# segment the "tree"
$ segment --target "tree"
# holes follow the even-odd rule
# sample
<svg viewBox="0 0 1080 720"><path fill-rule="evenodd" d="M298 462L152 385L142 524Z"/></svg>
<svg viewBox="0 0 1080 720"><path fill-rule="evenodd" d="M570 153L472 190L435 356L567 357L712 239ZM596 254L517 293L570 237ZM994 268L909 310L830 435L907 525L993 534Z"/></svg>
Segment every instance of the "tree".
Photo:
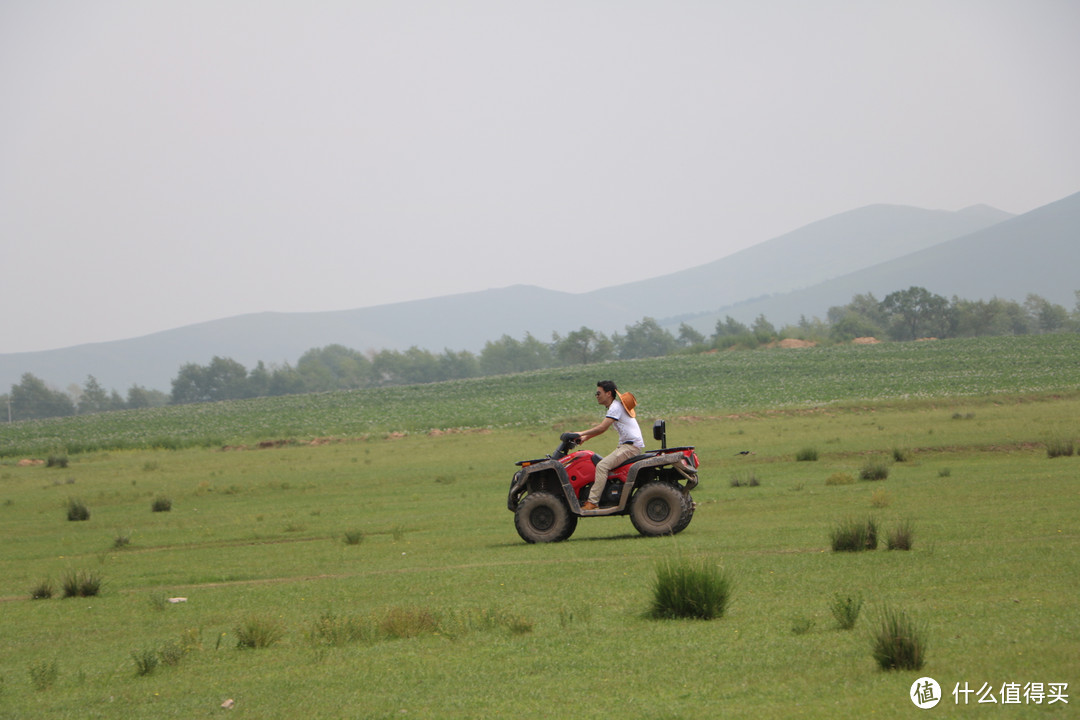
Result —
<svg viewBox="0 0 1080 720"><path fill-rule="evenodd" d="M759 344L763 344L771 342L776 339L778 334L775 328L766 318L764 314L760 314L755 320L751 328L754 336Z"/></svg>
<svg viewBox="0 0 1080 720"><path fill-rule="evenodd" d="M721 321L717 321L713 337L714 341L726 337L737 337L751 334L749 328L728 315Z"/></svg>
<svg viewBox="0 0 1080 720"><path fill-rule="evenodd" d="M614 351L614 343L603 334L583 326L579 330L573 331L564 339L556 339L556 354L561 362L568 365L585 364L598 362L612 358Z"/></svg>
<svg viewBox="0 0 1080 720"><path fill-rule="evenodd" d="M530 334L526 334L525 339L521 342L505 334L497 341L487 341L479 357L479 374L484 375L495 375L539 369L552 366L551 348L538 340Z"/></svg>
<svg viewBox="0 0 1080 720"><path fill-rule="evenodd" d="M128 389L125 407L132 409L155 407L159 407L168 404L168 396L164 393L158 390L150 390L136 384Z"/></svg>
<svg viewBox="0 0 1080 720"><path fill-rule="evenodd" d="M476 356L468 351L454 352L447 348L438 358L440 378L446 380L476 377L480 374L479 363Z"/></svg>
<svg viewBox="0 0 1080 720"><path fill-rule="evenodd" d="M1069 313L1063 306L1054 304L1035 294L1028 294L1024 304L1024 308L1031 319L1033 327L1040 333L1051 333L1064 331L1069 320Z"/></svg>
<svg viewBox="0 0 1080 720"><path fill-rule="evenodd" d="M706 339L704 335L685 322L680 324L676 341L679 347L687 348L704 346L706 343Z"/></svg>
<svg viewBox="0 0 1080 720"><path fill-rule="evenodd" d="M40 379L29 372L22 376L20 383L12 386L10 396L12 420L23 420L70 416L75 414L75 406L69 396L60 391L52 390Z"/></svg>
<svg viewBox="0 0 1080 720"><path fill-rule="evenodd" d="M619 357L623 359L629 359L664 356L674 351L676 344L674 337L666 330L660 327L653 318L646 317L637 323L626 328L627 332L618 345Z"/></svg>
<svg viewBox="0 0 1080 720"><path fill-rule="evenodd" d="M890 293L881 303L881 308L887 319L887 329L894 340L912 340L924 337L940 337L947 336L950 325L949 314L949 303L944 297L931 293L923 287L913 286L907 290Z"/></svg>
<svg viewBox="0 0 1080 720"><path fill-rule="evenodd" d="M280 367L275 367L271 374L268 392L270 396L278 396L296 394L300 394L305 392L303 379L297 370L287 363Z"/></svg>
<svg viewBox="0 0 1080 720"><path fill-rule="evenodd" d="M370 384L373 372L371 360L357 351L338 344L333 344L322 348L309 350L300 357L296 368L303 381L304 388L308 391L326 391L338 389L356 389Z"/></svg>
<svg viewBox="0 0 1080 720"><path fill-rule="evenodd" d="M172 390L171 403L178 404L220 401L248 397L247 372L243 365L232 359L215 356L209 365L204 367L193 363L188 363L181 367L177 377L172 382Z"/></svg>
<svg viewBox="0 0 1080 720"><path fill-rule="evenodd" d="M104 412L113 409L110 397L106 390L101 386L93 375L89 375L79 396L78 409L78 414L90 414Z"/></svg>

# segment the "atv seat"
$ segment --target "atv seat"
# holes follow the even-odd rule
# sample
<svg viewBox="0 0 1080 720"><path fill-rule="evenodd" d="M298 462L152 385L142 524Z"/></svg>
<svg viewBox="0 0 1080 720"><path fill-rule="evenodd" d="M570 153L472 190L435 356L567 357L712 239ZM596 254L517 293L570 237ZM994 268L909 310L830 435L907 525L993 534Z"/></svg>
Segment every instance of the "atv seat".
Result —
<svg viewBox="0 0 1080 720"><path fill-rule="evenodd" d="M653 457L655 453L647 453L634 456L619 464L617 467L618 469L627 465L630 465L646 458Z"/></svg>
<svg viewBox="0 0 1080 720"><path fill-rule="evenodd" d="M653 452L647 452L647 453L634 456L617 465L612 471L625 466L630 465L646 458L652 457L657 453ZM603 456L596 454L594 454L591 459L595 467L599 462L603 460Z"/></svg>

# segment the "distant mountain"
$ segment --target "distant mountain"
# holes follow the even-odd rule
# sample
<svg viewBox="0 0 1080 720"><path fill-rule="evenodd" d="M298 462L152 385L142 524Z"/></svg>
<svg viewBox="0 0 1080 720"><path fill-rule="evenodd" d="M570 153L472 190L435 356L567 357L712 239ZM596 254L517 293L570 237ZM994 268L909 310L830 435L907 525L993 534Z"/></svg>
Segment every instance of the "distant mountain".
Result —
<svg viewBox="0 0 1080 720"><path fill-rule="evenodd" d="M775 326L797 323L802 316L824 318L830 307L848 304L856 294L873 293L879 301L890 292L918 286L950 299L954 296L970 300L989 300L995 297L1022 302L1031 293L1071 310L1077 303L1075 292L1080 288L1080 197L1079 193L984 229L794 292L740 303L686 320L689 325L711 334L717 321L727 316L748 324L762 314Z"/></svg>
<svg viewBox="0 0 1080 720"><path fill-rule="evenodd" d="M957 212L939 211L892 205L871 205L825 219L705 265L659 277L596 291L587 295L620 308L635 321L647 315L658 318L721 308L754 298L800 289L927 248L1010 219L1013 215L984 205L974 206ZM662 267L663 253L649 260Z"/></svg>
<svg viewBox="0 0 1080 720"><path fill-rule="evenodd" d="M530 333L541 340L585 326L608 333L617 332L649 315L660 320L694 316L712 332L709 312L763 295L776 300L800 288L814 288L829 280L857 274L863 269L932 249L947 241L1011 221L1009 214L982 205L952 212L877 204L834 216L705 265L646 280L576 295L523 285L410 302L343 311L315 313L257 313L193 325L128 340L83 345L56 350L0 355L0 389L6 390L28 371L57 387L83 383L92 374L105 387L123 391L134 384L168 391L182 363L206 364L216 355L235 359L250 369L260 360L270 364L294 363L306 349L337 343L360 350L423 348L440 353L443 349L480 351L485 343L506 334L519 339ZM836 301L802 302L800 314L823 315L830 304L845 304L854 292ZM903 280L896 285L861 287L856 292L887 292L914 284ZM643 261L663 267L663 249ZM1041 292L1037 274L1031 281L1031 292ZM767 311L766 315L777 324L788 321Z"/></svg>

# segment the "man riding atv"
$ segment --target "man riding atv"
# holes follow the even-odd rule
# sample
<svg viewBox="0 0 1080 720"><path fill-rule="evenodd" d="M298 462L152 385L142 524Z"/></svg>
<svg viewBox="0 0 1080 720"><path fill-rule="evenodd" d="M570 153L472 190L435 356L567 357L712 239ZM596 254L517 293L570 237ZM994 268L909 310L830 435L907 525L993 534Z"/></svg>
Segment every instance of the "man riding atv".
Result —
<svg viewBox="0 0 1080 720"><path fill-rule="evenodd" d="M582 506L582 511L587 513L598 509L601 496L606 485L609 472L627 460L639 454L645 445L635 412L636 399L631 393L619 394L615 383L609 379L597 382L596 398L598 403L606 408L605 418L597 425L579 433L579 444L604 433L614 423L619 436L619 443L615 450L600 461L596 466L594 482L587 501Z"/></svg>

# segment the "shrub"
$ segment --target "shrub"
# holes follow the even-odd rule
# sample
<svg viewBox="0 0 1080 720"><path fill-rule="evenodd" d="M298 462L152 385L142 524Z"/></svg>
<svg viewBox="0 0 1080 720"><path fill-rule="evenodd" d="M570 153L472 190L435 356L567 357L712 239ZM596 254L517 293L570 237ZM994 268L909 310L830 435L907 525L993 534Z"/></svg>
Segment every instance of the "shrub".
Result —
<svg viewBox="0 0 1080 720"><path fill-rule="evenodd" d="M282 638L284 629L280 622L272 618L261 616L250 616L234 629L237 640L237 649L258 649L270 647Z"/></svg>
<svg viewBox="0 0 1080 720"><path fill-rule="evenodd" d="M46 466L48 467L67 468L69 464L69 458L65 455L49 455L46 461Z"/></svg>
<svg viewBox="0 0 1080 720"><path fill-rule="evenodd" d="M938 473L938 476L944 478L951 476L951 468L941 468Z"/></svg>
<svg viewBox="0 0 1080 720"><path fill-rule="evenodd" d="M889 469L887 465L880 461L868 461L861 469L859 475L860 479L866 481L875 481L888 479Z"/></svg>
<svg viewBox="0 0 1080 720"><path fill-rule="evenodd" d="M151 505L152 512L169 512L172 508L172 502L170 498L162 496L155 498Z"/></svg>
<svg viewBox="0 0 1080 720"><path fill-rule="evenodd" d="M1075 449L1073 440L1065 438L1052 438L1046 442L1047 454L1048 458L1065 457L1070 457L1074 455Z"/></svg>
<svg viewBox="0 0 1080 720"><path fill-rule="evenodd" d="M827 486L844 485L852 484L855 482L855 478L851 474L843 472L835 472L827 478L825 483Z"/></svg>
<svg viewBox="0 0 1080 720"><path fill-rule="evenodd" d="M887 549L892 550L911 550L913 539L913 528L909 521L904 520L889 531L886 542Z"/></svg>
<svg viewBox="0 0 1080 720"><path fill-rule="evenodd" d="M67 506L67 519L70 521L85 521L89 519L90 515L89 509L81 500L75 499L69 499Z"/></svg>
<svg viewBox="0 0 1080 720"><path fill-rule="evenodd" d="M654 586L654 595L649 615L654 618L688 618L708 620L721 617L729 603L733 584L728 574L713 563L703 560L697 562L668 560L659 565Z"/></svg>
<svg viewBox="0 0 1080 720"><path fill-rule="evenodd" d="M872 633L872 655L882 670L920 670L925 662L926 648L925 629L902 611L885 608L880 619L878 626Z"/></svg>
<svg viewBox="0 0 1080 720"><path fill-rule="evenodd" d="M884 508L889 506L892 501L892 495L883 489L878 489L873 492L871 497L870 504L876 508Z"/></svg>
<svg viewBox="0 0 1080 720"><path fill-rule="evenodd" d="M100 593L103 582L101 576L94 572L80 571L69 571L62 579L61 584L63 597L91 597L96 596Z"/></svg>
<svg viewBox="0 0 1080 720"><path fill-rule="evenodd" d="M839 551L852 552L876 549L878 543L877 538L877 526L873 518L869 518L865 521L849 519L843 521L831 532L831 546L833 551Z"/></svg>
<svg viewBox="0 0 1080 720"><path fill-rule="evenodd" d="M848 630L852 629L856 623L862 607L863 601L862 596L844 596L838 593L834 597L830 604L830 610L837 623L838 629Z"/></svg>
<svg viewBox="0 0 1080 720"><path fill-rule="evenodd" d="M159 657L156 651L152 650L133 651L132 655L136 668L136 674L139 676L145 676L151 674L157 668L159 661Z"/></svg>
<svg viewBox="0 0 1080 720"><path fill-rule="evenodd" d="M31 599L48 599L52 597L54 592L51 580L45 579L32 588L30 592Z"/></svg>
<svg viewBox="0 0 1080 720"><path fill-rule="evenodd" d="M817 461L819 458L819 454L817 448L805 448L797 452L796 457L796 461Z"/></svg>
<svg viewBox="0 0 1080 720"><path fill-rule="evenodd" d="M170 640L164 644L159 652L161 662L171 667L177 666L188 650L180 641Z"/></svg>
<svg viewBox="0 0 1080 720"><path fill-rule="evenodd" d="M121 534L117 533L119 534L114 538L113 547L116 549L121 549L129 545L131 541L130 534Z"/></svg>

